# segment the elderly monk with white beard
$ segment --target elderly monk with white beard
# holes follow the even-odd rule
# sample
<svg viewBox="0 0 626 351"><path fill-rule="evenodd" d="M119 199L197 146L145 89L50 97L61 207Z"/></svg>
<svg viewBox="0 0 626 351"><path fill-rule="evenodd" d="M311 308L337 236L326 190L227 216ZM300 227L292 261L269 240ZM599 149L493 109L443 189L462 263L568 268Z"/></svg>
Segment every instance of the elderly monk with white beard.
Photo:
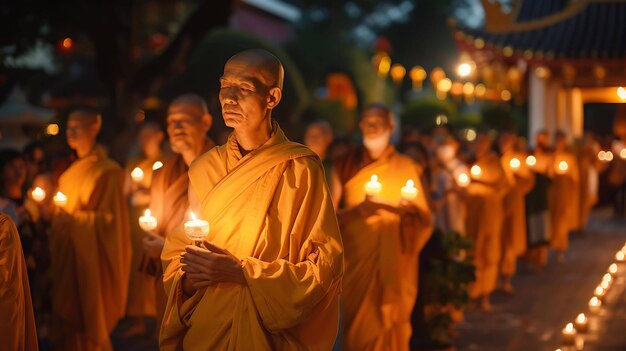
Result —
<svg viewBox="0 0 626 351"><path fill-rule="evenodd" d="M331 174L331 181L334 204L339 208L338 217L345 249L346 268L343 288L342 309L343 344L345 350L408 350L412 331L410 318L418 290L418 256L431 234L433 221L427 201L427 196L420 182L422 169L411 159L397 152L391 142L391 134L394 128L392 113L386 105L376 104L365 107L359 124L363 137L363 146L336 161ZM376 175L383 188L376 195L366 196L366 185ZM401 197L401 189L411 179L417 191L417 197L408 199Z"/></svg>
<svg viewBox="0 0 626 351"><path fill-rule="evenodd" d="M336 219L320 160L312 151L301 145L289 141L272 117L272 112L281 101L284 71L279 59L264 50L247 50L230 58L224 68L219 96L225 124L234 129L226 144L216 147L193 162L189 171L189 197L191 208L199 217L210 222L210 232L201 247L193 246L180 227L167 237L162 257L165 272L164 280L169 299L160 336L160 350L329 350L334 343L338 325L338 297L343 269L343 249Z"/></svg>

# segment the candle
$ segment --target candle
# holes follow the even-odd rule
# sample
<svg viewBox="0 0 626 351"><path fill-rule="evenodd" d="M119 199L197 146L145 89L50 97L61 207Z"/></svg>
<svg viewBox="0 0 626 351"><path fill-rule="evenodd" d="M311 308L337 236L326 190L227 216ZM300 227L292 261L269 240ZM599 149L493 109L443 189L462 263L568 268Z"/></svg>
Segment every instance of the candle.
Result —
<svg viewBox="0 0 626 351"><path fill-rule="evenodd" d="M568 323L564 329L562 331L563 340L563 344L568 346L575 345L576 340L576 330L573 325L572 323Z"/></svg>
<svg viewBox="0 0 626 351"><path fill-rule="evenodd" d="M601 300L605 297L606 294L606 290L601 286L597 286L594 292L594 296Z"/></svg>
<svg viewBox="0 0 626 351"><path fill-rule="evenodd" d="M590 312L593 313L598 313L600 310L602 303L600 299L594 296L594 297L591 298L588 304Z"/></svg>
<svg viewBox="0 0 626 351"><path fill-rule="evenodd" d="M606 273L603 277L602 281L608 281L609 283L612 282L612 277L610 273Z"/></svg>
<svg viewBox="0 0 626 351"><path fill-rule="evenodd" d="M163 163L160 161L156 161L152 166L152 170L156 170L161 168L163 167Z"/></svg>
<svg viewBox="0 0 626 351"><path fill-rule="evenodd" d="M558 170L556 171L560 174L562 174L566 173L569 167L568 163L565 161L560 161L558 165Z"/></svg>
<svg viewBox="0 0 626 351"><path fill-rule="evenodd" d="M610 288L611 284L611 280L603 280L600 285L605 291L609 291L607 290Z"/></svg>
<svg viewBox="0 0 626 351"><path fill-rule="evenodd" d="M624 262L626 258L624 252L620 250L616 253L615 257L618 262L622 263Z"/></svg>
<svg viewBox="0 0 626 351"><path fill-rule="evenodd" d="M464 187L468 186L470 182L470 178L467 173L463 173L465 172L461 173L460 173L457 178L457 184L462 187Z"/></svg>
<svg viewBox="0 0 626 351"><path fill-rule="evenodd" d="M512 158L509 163L510 166L512 170L516 171L520 168L521 164L520 160L517 158Z"/></svg>
<svg viewBox="0 0 626 351"><path fill-rule="evenodd" d="M616 275L618 271L618 267L617 264L613 263L614 264L611 264L608 270L609 273L613 276L615 276Z"/></svg>
<svg viewBox="0 0 626 351"><path fill-rule="evenodd" d="M626 148L622 148L620 151L620 158L625 159L626 159Z"/></svg>
<svg viewBox="0 0 626 351"><path fill-rule="evenodd" d="M482 171L481 167L477 165L473 165L470 170L471 175L477 178L481 175Z"/></svg>
<svg viewBox="0 0 626 351"><path fill-rule="evenodd" d="M406 181L406 185L401 189L401 194L402 198L409 200L411 199L415 199L417 197L418 191L417 193L417 188L414 187L414 181L410 179Z"/></svg>
<svg viewBox="0 0 626 351"><path fill-rule="evenodd" d="M61 192L57 192L53 199L55 204L60 207L62 207L66 205L67 203L67 196Z"/></svg>
<svg viewBox="0 0 626 351"><path fill-rule="evenodd" d="M38 187L37 187L31 192L31 196L34 201L38 202L42 202L46 198L46 194L44 190L42 188Z"/></svg>
<svg viewBox="0 0 626 351"><path fill-rule="evenodd" d="M614 156L613 157L613 153L609 150L610 151L606 151L604 157L604 161L606 162L610 162L612 161Z"/></svg>
<svg viewBox="0 0 626 351"><path fill-rule="evenodd" d="M584 313L580 313L577 317L575 321L575 328L578 333L586 333L588 330L588 325L589 321L587 317L586 317Z"/></svg>
<svg viewBox="0 0 626 351"><path fill-rule="evenodd" d="M375 174L371 176L370 180L366 185L365 191L368 196L378 195L381 191L382 189L382 185L378 180L378 176Z"/></svg>
<svg viewBox="0 0 626 351"><path fill-rule="evenodd" d="M530 167L534 167L536 164L536 157L532 155L529 155L526 159L526 164Z"/></svg>
<svg viewBox="0 0 626 351"><path fill-rule="evenodd" d="M143 170L141 168L137 167L132 170L131 175L132 178L135 182L139 182L143 180L144 174Z"/></svg>
<svg viewBox="0 0 626 351"><path fill-rule="evenodd" d="M184 227L186 235L192 240L194 241L195 245L201 247L202 242L209 233L209 229L210 229L208 221L197 218L192 211L190 215L192 219L184 223Z"/></svg>
<svg viewBox="0 0 626 351"><path fill-rule="evenodd" d="M151 213L150 209L146 209L143 216L139 217L139 225L141 229L147 232L151 232L157 228L157 220L155 217L151 215Z"/></svg>

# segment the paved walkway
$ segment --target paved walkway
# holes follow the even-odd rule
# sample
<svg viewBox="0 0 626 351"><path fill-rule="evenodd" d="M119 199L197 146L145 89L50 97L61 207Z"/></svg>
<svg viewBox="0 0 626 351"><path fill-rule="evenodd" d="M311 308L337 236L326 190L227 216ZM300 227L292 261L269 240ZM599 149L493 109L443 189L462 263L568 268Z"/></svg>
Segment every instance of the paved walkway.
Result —
<svg viewBox="0 0 626 351"><path fill-rule="evenodd" d="M458 350L503 351L556 350L561 344L561 330L568 322L572 322L581 311L588 315L587 304L610 264L614 261L614 255L623 246L626 239L626 221L612 220L601 213L595 213L594 217L585 233L571 237L570 247L564 263L555 263L552 258L548 268L540 274L526 273L519 274L514 280L515 292L514 296L497 293L493 295L494 313L486 314L476 311L468 311L464 322L456 326L460 335L457 340ZM615 283L608 293L604 307L599 316L590 319L592 330L585 337L585 350L626 351L626 264L622 264Z"/></svg>

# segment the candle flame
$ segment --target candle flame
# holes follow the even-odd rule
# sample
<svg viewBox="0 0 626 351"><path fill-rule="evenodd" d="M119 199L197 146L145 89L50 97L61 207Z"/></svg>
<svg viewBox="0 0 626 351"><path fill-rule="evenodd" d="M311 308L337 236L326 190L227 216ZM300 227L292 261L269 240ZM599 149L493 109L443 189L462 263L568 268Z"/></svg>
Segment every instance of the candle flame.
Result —
<svg viewBox="0 0 626 351"><path fill-rule="evenodd" d="M482 172L482 171L481 167L477 165L473 165L470 170L471 174L475 176L479 176Z"/></svg>
<svg viewBox="0 0 626 351"><path fill-rule="evenodd" d="M36 187L32 192L31 195L34 200L39 202L44 200L46 196L46 195L45 191L41 188L40 187Z"/></svg>
<svg viewBox="0 0 626 351"><path fill-rule="evenodd" d="M157 161L153 163L152 170L156 170L159 169L163 167L163 163L161 161Z"/></svg>
<svg viewBox="0 0 626 351"><path fill-rule="evenodd" d="M608 290L610 283L611 282L607 280L603 280L600 285L604 290Z"/></svg>
<svg viewBox="0 0 626 351"><path fill-rule="evenodd" d="M526 164L531 167L532 167L536 165L536 157L532 155L529 155L526 159Z"/></svg>
<svg viewBox="0 0 626 351"><path fill-rule="evenodd" d="M624 261L625 257L625 256L624 252L620 251L618 251L615 256L616 260L620 261Z"/></svg>
<svg viewBox="0 0 626 351"><path fill-rule="evenodd" d="M460 173L457 178L460 185L466 185L468 184L470 180L468 175L466 174L468 173Z"/></svg>
<svg viewBox="0 0 626 351"><path fill-rule="evenodd" d="M131 177L136 181L139 181L143 179L144 173L142 169L138 167L137 167L133 169L131 173Z"/></svg>
<svg viewBox="0 0 626 351"><path fill-rule="evenodd" d="M603 277L603 281L607 281L610 282L612 281L612 277L610 273L606 273Z"/></svg>
<svg viewBox="0 0 626 351"><path fill-rule="evenodd" d="M604 295L605 291L605 290L602 286L598 286L595 290L594 295L595 293L596 297L600 297Z"/></svg>
<svg viewBox="0 0 626 351"><path fill-rule="evenodd" d="M569 333L573 333L574 332L574 328L573 323L568 323L565 328L565 332Z"/></svg>
<svg viewBox="0 0 626 351"><path fill-rule="evenodd" d="M375 174L374 173L371 177L370 181L374 183L377 182L378 182L378 176Z"/></svg>
<svg viewBox="0 0 626 351"><path fill-rule="evenodd" d="M626 148L624 148L620 150L620 158L625 159L626 159Z"/></svg>
<svg viewBox="0 0 626 351"><path fill-rule="evenodd" d="M62 201L67 200L67 196L63 193L59 191L59 192L56 193L55 198L56 199L60 201Z"/></svg>
<svg viewBox="0 0 626 351"><path fill-rule="evenodd" d="M509 163L511 168L516 169L520 167L521 163L519 159L517 158L512 158Z"/></svg>
<svg viewBox="0 0 626 351"><path fill-rule="evenodd" d="M407 180L406 185L407 188L414 188L414 181L412 179L408 179L410 180Z"/></svg>
<svg viewBox="0 0 626 351"><path fill-rule="evenodd" d="M609 272L612 274L616 274L618 270L618 268L617 264L613 263L614 264L611 264L609 268Z"/></svg>
<svg viewBox="0 0 626 351"><path fill-rule="evenodd" d="M558 165L559 170L563 171L564 172L568 170L569 166L567 162L565 161L560 161Z"/></svg>
<svg viewBox="0 0 626 351"><path fill-rule="evenodd" d="M146 217L150 217L151 215L151 211L150 209L146 209L144 212L144 216Z"/></svg>
<svg viewBox="0 0 626 351"><path fill-rule="evenodd" d="M193 211L190 211L190 215L191 219L195 221L196 220L198 219Z"/></svg>
<svg viewBox="0 0 626 351"><path fill-rule="evenodd" d="M578 323L584 323L587 319L587 318L584 313L581 313L577 316L576 321Z"/></svg>

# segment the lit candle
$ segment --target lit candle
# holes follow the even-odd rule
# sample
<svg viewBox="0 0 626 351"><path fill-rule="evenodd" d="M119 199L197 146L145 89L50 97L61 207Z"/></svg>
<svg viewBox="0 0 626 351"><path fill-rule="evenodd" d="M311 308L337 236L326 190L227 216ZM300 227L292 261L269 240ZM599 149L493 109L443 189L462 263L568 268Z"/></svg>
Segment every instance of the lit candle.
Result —
<svg viewBox="0 0 626 351"><path fill-rule="evenodd" d="M606 290L601 286L597 286L594 292L594 296L601 300L605 297L606 294Z"/></svg>
<svg viewBox="0 0 626 351"><path fill-rule="evenodd" d="M152 170L156 170L161 168L163 167L163 163L160 161L156 161L152 166Z"/></svg>
<svg viewBox="0 0 626 351"><path fill-rule="evenodd" d="M381 192L382 188L382 184L378 181L378 176L375 174L371 176L370 180L366 185L365 190L367 195L370 196L377 195Z"/></svg>
<svg viewBox="0 0 626 351"><path fill-rule="evenodd" d="M409 200L411 199L415 199L417 196L418 192L414 185L414 181L410 179L408 179L404 187L402 187L401 192L402 198Z"/></svg>
<svg viewBox="0 0 626 351"><path fill-rule="evenodd" d="M469 174L462 172L464 173L460 173L457 178L457 184L462 187L466 187L468 186L470 182L470 177L467 175Z"/></svg>
<svg viewBox="0 0 626 351"><path fill-rule="evenodd" d="M520 168L521 164L520 160L517 158L512 158L509 163L510 166L512 170L516 171Z"/></svg>
<svg viewBox="0 0 626 351"><path fill-rule="evenodd" d="M588 330L588 325L589 321L587 317L586 317L584 313L580 313L577 317L575 321L575 328L578 333L586 333Z"/></svg>
<svg viewBox="0 0 626 351"><path fill-rule="evenodd" d="M526 159L526 163L529 167L533 167L535 166L537 161L535 156L531 155L529 155Z"/></svg>
<svg viewBox="0 0 626 351"><path fill-rule="evenodd" d="M594 296L594 297L591 298L588 304L590 312L593 313L597 313L600 311L602 303L600 299Z"/></svg>
<svg viewBox="0 0 626 351"><path fill-rule="evenodd" d="M151 232L157 228L157 220L155 217L151 215L151 213L150 209L146 209L143 216L139 217L139 225L141 229L147 232Z"/></svg>
<svg viewBox="0 0 626 351"><path fill-rule="evenodd" d="M610 288L612 280L603 280L600 285L605 291L608 291L609 287Z"/></svg>
<svg viewBox="0 0 626 351"><path fill-rule="evenodd" d="M565 174L567 171L569 167L568 163L565 161L560 161L558 165L557 173L561 174Z"/></svg>
<svg viewBox="0 0 626 351"><path fill-rule="evenodd" d="M203 240L208 236L210 227L208 221L197 218L192 211L190 215L192 219L184 223L184 227L186 235L192 240L193 240L196 246L201 247Z"/></svg>
<svg viewBox="0 0 626 351"><path fill-rule="evenodd" d="M612 277L610 273L606 273L603 277L603 279L601 280L605 281L612 282Z"/></svg>
<svg viewBox="0 0 626 351"><path fill-rule="evenodd" d="M44 190L42 188L38 187L37 187L31 192L31 196L34 201L38 202L42 202L46 198L46 194Z"/></svg>
<svg viewBox="0 0 626 351"><path fill-rule="evenodd" d="M477 165L473 165L470 170L471 175L476 178L480 177L482 171L481 167Z"/></svg>
<svg viewBox="0 0 626 351"><path fill-rule="evenodd" d="M132 178L135 182L139 182L143 180L144 174L143 170L141 168L137 167L132 170L131 175Z"/></svg>
<svg viewBox="0 0 626 351"><path fill-rule="evenodd" d="M626 258L624 252L620 250L620 251L617 252L615 256L616 260L620 263L622 263L624 262Z"/></svg>
<svg viewBox="0 0 626 351"><path fill-rule="evenodd" d="M618 271L618 267L617 264L613 263L614 264L611 264L608 270L609 273L613 276L615 276L616 275Z"/></svg>
<svg viewBox="0 0 626 351"><path fill-rule="evenodd" d="M605 152L604 161L606 162L610 162L612 161L614 156L613 155L613 154L610 150Z"/></svg>
<svg viewBox="0 0 626 351"><path fill-rule="evenodd" d="M67 203L67 196L61 192L57 192L53 199L55 204L60 207L62 207L66 205Z"/></svg>
<svg viewBox="0 0 626 351"><path fill-rule="evenodd" d="M602 151L599 151L597 156L600 161L605 161L606 159L606 152L604 150L600 150Z"/></svg>
<svg viewBox="0 0 626 351"><path fill-rule="evenodd" d="M572 323L568 323L564 329L562 331L563 341L563 345L572 346L570 345L575 345L576 340L576 330L573 325Z"/></svg>
<svg viewBox="0 0 626 351"><path fill-rule="evenodd" d="M626 148L622 148L620 151L620 158L625 159L626 159Z"/></svg>

